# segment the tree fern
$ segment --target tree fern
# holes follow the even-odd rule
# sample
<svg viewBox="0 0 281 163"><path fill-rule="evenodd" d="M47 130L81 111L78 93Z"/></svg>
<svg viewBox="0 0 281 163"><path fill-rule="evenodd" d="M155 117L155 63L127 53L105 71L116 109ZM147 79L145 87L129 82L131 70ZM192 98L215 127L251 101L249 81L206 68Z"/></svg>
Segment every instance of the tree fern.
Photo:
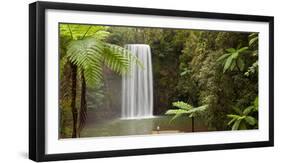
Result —
<svg viewBox="0 0 281 163"><path fill-rule="evenodd" d="M103 58L102 56L103 48L103 44L99 41L96 40L92 38L86 38L88 39L72 41L68 46L67 50L67 54L66 56L73 64L77 65L81 73L81 70L84 70L85 76L85 78L87 85L93 85L98 82L102 79L102 62Z"/></svg>
<svg viewBox="0 0 281 163"><path fill-rule="evenodd" d="M60 24L60 36L65 36L70 37L74 40L77 40L82 39L87 37L91 37L95 38L99 40L103 40L107 38L108 37L110 33L106 31L107 29L107 27L101 26L85 25L71 24Z"/></svg>
<svg viewBox="0 0 281 163"><path fill-rule="evenodd" d="M202 113L207 109L208 105L198 106L200 107L194 107L191 105L182 101L176 101L178 102L173 102L172 105L179 109L171 109L169 110L164 114L169 115L173 115L172 119L169 121L171 122L178 118L182 116L186 116L187 118L191 118L192 125L191 123L192 128L192 132L194 132L194 118Z"/></svg>
<svg viewBox="0 0 281 163"><path fill-rule="evenodd" d="M86 120L87 105L85 97L81 97L86 95L86 86L94 86L101 81L103 76L102 71L104 65L113 71L121 75L124 75L129 72L131 65L136 63L141 66L143 66L138 59L128 51L120 46L109 44L103 41L108 37L109 33L106 31L107 27L99 26L86 25L68 24L60 24L60 37L67 37L73 39L67 46L66 54L61 60L62 65L68 61L77 67L78 73L82 80L82 85L81 87L83 94L81 94L80 109L79 132L81 132ZM74 110L76 109L73 104L72 109ZM76 123L73 128L76 129ZM76 111L73 111L73 116ZM76 94L74 91L73 96L74 94Z"/></svg>
<svg viewBox="0 0 281 163"><path fill-rule="evenodd" d="M171 109L169 110L164 114L169 115L174 115L172 119L170 120L172 121L176 119L181 116L185 115L190 118L193 117L197 116L201 113L202 113L207 109L208 105L204 105L197 107L193 107L193 106L182 101L176 101L178 102L173 102L172 105L179 109Z"/></svg>
<svg viewBox="0 0 281 163"><path fill-rule="evenodd" d="M137 57L133 55L127 50L119 46L106 43L91 37L81 40L74 40L68 45L66 57L73 63L77 65L79 69L84 70L85 75L85 79L88 86L91 86L98 82L102 80L102 65L106 66L113 71L121 75L124 75L128 73L130 68L131 64L139 64L141 67L141 64Z"/></svg>
<svg viewBox="0 0 281 163"><path fill-rule="evenodd" d="M203 106L195 107L187 111L187 114L189 114L189 117L195 117L200 115L201 114L207 109L208 105L201 105Z"/></svg>

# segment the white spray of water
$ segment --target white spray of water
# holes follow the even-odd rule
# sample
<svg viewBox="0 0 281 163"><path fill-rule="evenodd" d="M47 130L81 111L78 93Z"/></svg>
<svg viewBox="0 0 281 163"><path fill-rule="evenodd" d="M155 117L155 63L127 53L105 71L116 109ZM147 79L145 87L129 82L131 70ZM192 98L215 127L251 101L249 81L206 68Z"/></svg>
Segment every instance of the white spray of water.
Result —
<svg viewBox="0 0 281 163"><path fill-rule="evenodd" d="M131 67L131 74L122 77L122 118L128 119L129 118L148 118L153 116L153 83L152 72L151 51L149 45L141 44L130 44L126 45L126 49L130 50L134 56L135 54L143 64L143 68L135 63Z"/></svg>

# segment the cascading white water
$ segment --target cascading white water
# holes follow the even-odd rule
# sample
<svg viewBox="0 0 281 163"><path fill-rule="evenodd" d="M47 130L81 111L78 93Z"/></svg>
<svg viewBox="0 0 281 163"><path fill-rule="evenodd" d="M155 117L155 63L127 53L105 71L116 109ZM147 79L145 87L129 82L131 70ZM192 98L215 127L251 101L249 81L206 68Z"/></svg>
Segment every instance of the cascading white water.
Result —
<svg viewBox="0 0 281 163"><path fill-rule="evenodd" d="M125 48L131 51L133 55L136 55L143 65L142 67L134 63L131 67L131 72L127 76L123 76L122 79L122 118L148 118L153 116L153 83L152 72L151 51L149 45L141 44L128 44Z"/></svg>

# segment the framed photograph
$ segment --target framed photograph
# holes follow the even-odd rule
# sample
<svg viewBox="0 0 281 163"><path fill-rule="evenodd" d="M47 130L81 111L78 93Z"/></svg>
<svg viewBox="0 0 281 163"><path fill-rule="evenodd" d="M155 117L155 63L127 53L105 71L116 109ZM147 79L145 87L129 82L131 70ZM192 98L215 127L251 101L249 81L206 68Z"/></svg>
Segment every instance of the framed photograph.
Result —
<svg viewBox="0 0 281 163"><path fill-rule="evenodd" d="M29 104L29 158L35 161L47 161L107 157L198 151L273 146L273 85L274 18L269 16L246 15L140 8L48 2L36 2L29 5Z"/></svg>

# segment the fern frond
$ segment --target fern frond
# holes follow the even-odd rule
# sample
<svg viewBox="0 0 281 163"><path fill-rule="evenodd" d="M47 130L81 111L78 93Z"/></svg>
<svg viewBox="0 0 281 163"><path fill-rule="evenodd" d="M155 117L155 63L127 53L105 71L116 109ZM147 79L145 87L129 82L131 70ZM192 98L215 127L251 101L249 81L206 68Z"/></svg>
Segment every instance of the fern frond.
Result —
<svg viewBox="0 0 281 163"><path fill-rule="evenodd" d="M199 113L205 111L207 109L208 105L204 105L194 108L191 109L187 111L188 114L195 113Z"/></svg>
<svg viewBox="0 0 281 163"><path fill-rule="evenodd" d="M106 31L102 30L96 32L89 36L92 37L98 40L102 41L106 39L109 35L110 33Z"/></svg>
<svg viewBox="0 0 281 163"><path fill-rule="evenodd" d="M104 55L104 61L105 65L115 72L121 75L124 75L129 72L130 65L131 59L131 55L129 55L129 52L125 49L116 45L109 44L105 44L103 53Z"/></svg>
<svg viewBox="0 0 281 163"><path fill-rule="evenodd" d="M102 78L102 64L103 58L102 54L103 48L104 45L100 42L92 38L86 38L88 39L72 41L68 46L67 51L67 55L66 55L72 63L76 64L81 70L84 70L86 83L89 85L93 85L95 83L99 82Z"/></svg>
<svg viewBox="0 0 281 163"><path fill-rule="evenodd" d="M164 114L169 115L174 115L170 121L170 123L176 119L182 116L183 115L187 114L187 110L179 109L170 109L172 110L169 110Z"/></svg>
<svg viewBox="0 0 281 163"><path fill-rule="evenodd" d="M169 115L182 114L186 114L189 112L187 110L179 109L171 109L169 110L164 114Z"/></svg>
<svg viewBox="0 0 281 163"><path fill-rule="evenodd" d="M176 101L178 102L173 102L172 105L178 108L186 110L189 110L193 108L192 106L186 103L181 101Z"/></svg>
<svg viewBox="0 0 281 163"><path fill-rule="evenodd" d="M98 40L103 40L107 38L109 36L109 32L106 31L107 27L101 26L88 25L72 24L63 23L61 24L60 25L60 36L66 36L70 37L74 40L82 39L88 37L92 37Z"/></svg>

